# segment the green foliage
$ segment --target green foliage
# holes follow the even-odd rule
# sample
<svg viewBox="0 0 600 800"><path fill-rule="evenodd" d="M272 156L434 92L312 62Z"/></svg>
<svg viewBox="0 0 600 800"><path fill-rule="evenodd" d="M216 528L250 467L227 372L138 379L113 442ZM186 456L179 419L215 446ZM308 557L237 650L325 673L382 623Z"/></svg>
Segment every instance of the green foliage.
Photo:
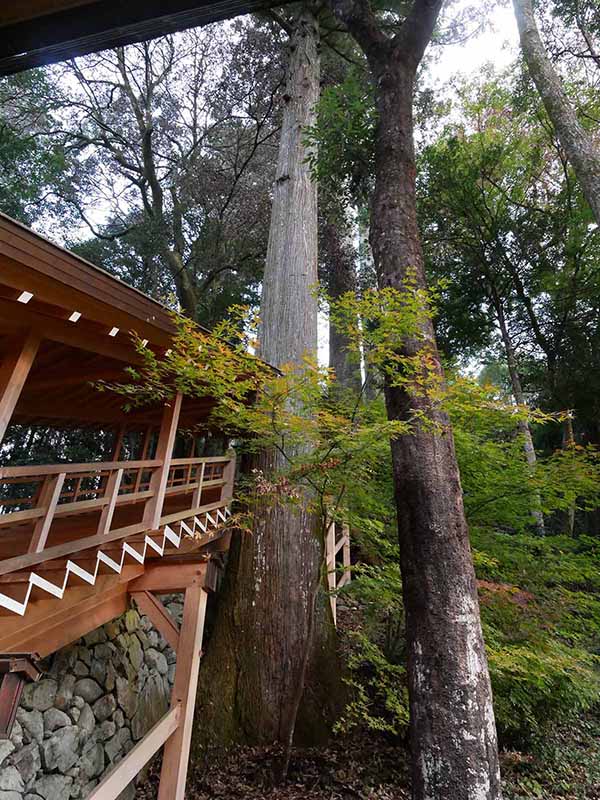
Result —
<svg viewBox="0 0 600 800"><path fill-rule="evenodd" d="M372 89L364 73L352 68L347 73L342 83L323 89L317 108L317 123L304 132L311 149L309 163L314 177L325 194L362 205L367 201L372 187L374 156L374 132L376 117Z"/></svg>

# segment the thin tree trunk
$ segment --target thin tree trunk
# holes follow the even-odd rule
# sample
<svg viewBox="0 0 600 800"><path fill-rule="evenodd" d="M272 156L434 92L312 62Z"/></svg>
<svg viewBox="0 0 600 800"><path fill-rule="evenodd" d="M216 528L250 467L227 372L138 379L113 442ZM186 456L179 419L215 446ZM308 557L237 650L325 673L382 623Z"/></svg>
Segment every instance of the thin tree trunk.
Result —
<svg viewBox="0 0 600 800"><path fill-rule="evenodd" d="M505 350L509 375L514 399L517 406L525 406L525 400L520 379L516 357L508 329L501 301L494 289L492 289L493 301L497 316L502 339ZM519 420L517 427L523 438L525 455L529 469L533 472L536 466L537 460L530 427L526 420ZM544 518L541 509L541 498L539 492L534 492L535 504L531 511L538 534L544 536L545 532Z"/></svg>
<svg viewBox="0 0 600 800"><path fill-rule="evenodd" d="M326 277L329 295L333 301L339 300L344 294L356 291L356 278L354 258L354 250L351 239L351 229L349 223L343 217L343 211L339 210L332 218L326 221L323 227L323 247L326 266ZM345 389L350 389L359 392L362 384L359 364L351 351L351 344L344 332L340 330L329 320L329 366L334 370L337 385Z"/></svg>
<svg viewBox="0 0 600 800"><path fill-rule="evenodd" d="M385 388L388 417L395 420L410 420L421 414L434 422L440 431L418 424L411 435L402 435L391 442L398 522L408 655L407 661L412 755L412 793L414 800L496 800L501 797L498 752L490 683L480 620L478 597L452 432L448 416L426 396L389 383ZM371 212L371 241L379 286L403 290L411 271L419 287L425 287L425 271L416 212L412 103L415 74L442 6L441 0L414 0L399 33L390 39L380 26L366 0L330 0L332 7L365 51L374 80L378 117L375 148L375 186ZM443 375L431 321L425 322L421 338L403 341L400 351L404 356L427 354L442 383Z"/></svg>
<svg viewBox="0 0 600 800"><path fill-rule="evenodd" d="M522 51L531 76L562 146L572 166L587 200L593 212L596 221L600 226L600 153L589 133L581 125L571 102L566 94L559 76L547 55L536 23L531 0L512 0L519 31Z"/></svg>
<svg viewBox="0 0 600 800"><path fill-rule="evenodd" d="M335 636L331 621L318 612L323 551L316 518L306 503L295 504L257 495L253 500L252 532L236 535L230 555L227 578L220 597L217 621L202 668L199 692L197 742L223 744L238 742L283 744L288 754L296 728L296 720L313 664L323 657L329 667L322 671L322 683L333 682L337 660ZM302 131L313 123L319 88L318 28L313 14L305 7L296 19L291 40L286 91L261 308L260 355L275 366L301 365L305 355L316 358L317 334L317 188L311 180ZM288 466L284 455L271 449L252 461L252 467L270 478ZM319 712L302 732L319 740L329 702L323 695Z"/></svg>
<svg viewBox="0 0 600 800"><path fill-rule="evenodd" d="M563 450L571 449L575 447L575 441L573 423L571 413L570 411L564 423L563 434ZM574 536L576 507L575 504L567 510L567 519L568 533L570 537Z"/></svg>

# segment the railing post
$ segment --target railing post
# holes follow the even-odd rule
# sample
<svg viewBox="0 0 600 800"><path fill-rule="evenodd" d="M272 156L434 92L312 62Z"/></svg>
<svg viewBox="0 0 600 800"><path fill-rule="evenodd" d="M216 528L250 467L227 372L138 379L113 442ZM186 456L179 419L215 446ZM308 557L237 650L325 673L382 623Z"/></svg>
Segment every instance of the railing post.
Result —
<svg viewBox="0 0 600 800"><path fill-rule="evenodd" d="M327 526L325 541L325 557L327 573L327 579L328 587L330 592L335 592L336 586L336 565L335 548L336 544L335 521L331 519ZM336 614L337 608L336 598L334 594L330 594L330 602L334 624L337 624Z"/></svg>
<svg viewBox="0 0 600 800"><path fill-rule="evenodd" d="M343 575L344 585L351 581L351 568L350 533L350 529L348 524L344 523L342 528L344 540L342 548L342 557L344 570Z"/></svg>
<svg viewBox="0 0 600 800"><path fill-rule="evenodd" d="M40 338L37 334L31 333L15 346L15 351L10 353L4 360L0 367L0 444L1 444L28 375L40 345Z"/></svg>
<svg viewBox="0 0 600 800"><path fill-rule="evenodd" d="M102 535L107 534L110 530L111 525L122 479L123 473L123 469L117 469L111 473L106 483L106 487L104 495L109 501L102 510L98 526L97 533Z"/></svg>
<svg viewBox="0 0 600 800"><path fill-rule="evenodd" d="M34 528L33 534L29 545L28 552L33 553L38 553L44 550L56 508L62 489L66 475L66 473L60 473L56 475L47 476L45 480L40 493L39 504L44 510L44 515L39 519Z"/></svg>
<svg viewBox="0 0 600 800"><path fill-rule="evenodd" d="M187 773L200 659L207 595L198 578L197 582L188 587L185 593L183 619L179 635L179 644L177 652L175 679L171 702L171 708L181 703L182 711L178 728L165 743L158 796L158 800L184 800Z"/></svg>
<svg viewBox="0 0 600 800"><path fill-rule="evenodd" d="M230 460L225 466L223 473L223 479L226 481L222 488L221 497L224 500L229 500L233 499L236 468L236 451L231 447L226 454Z"/></svg>
<svg viewBox="0 0 600 800"><path fill-rule="evenodd" d="M156 458L162 462L160 467L155 470L150 482L150 488L153 492L153 496L148 500L145 508L143 520L149 530L158 528L162 514L166 489L182 401L182 395L179 391L170 403L164 409L158 440Z"/></svg>
<svg viewBox="0 0 600 800"><path fill-rule="evenodd" d="M201 503L201 499L203 483L206 462L202 462L200 465L200 476L196 487L193 494L192 499L191 508L193 509L199 507Z"/></svg>

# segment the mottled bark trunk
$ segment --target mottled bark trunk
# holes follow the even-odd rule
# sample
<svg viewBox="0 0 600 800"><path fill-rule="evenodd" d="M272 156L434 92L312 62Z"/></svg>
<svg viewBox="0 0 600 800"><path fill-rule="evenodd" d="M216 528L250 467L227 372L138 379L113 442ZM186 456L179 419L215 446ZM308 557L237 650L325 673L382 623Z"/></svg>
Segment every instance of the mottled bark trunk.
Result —
<svg viewBox="0 0 600 800"><path fill-rule="evenodd" d="M448 417L427 398L388 384L385 390L389 418L407 420L420 412L437 423L442 432L419 426L413 433L392 441L392 447L408 651L408 669L411 722L413 797L418 800L490 800L501 796L496 734L489 677L480 620L477 590L452 432ZM380 287L404 288L408 270L414 271L418 286L425 286L424 265L416 214L412 107L414 70L402 63L396 51L389 59L374 54L370 60L376 82L379 119L376 137L376 180L371 219L371 241ZM405 340L401 351L410 357L423 350L428 352L442 381L443 377L431 321L424 323L423 340Z"/></svg>
<svg viewBox="0 0 600 800"><path fill-rule="evenodd" d="M237 535L230 554L227 579L221 595L215 628L201 672L197 742L219 744L235 742L266 743L280 742L288 748L295 732L298 709L310 706L314 696L304 698L304 686L311 683L312 665L326 656L329 673L322 674L323 682L331 681L337 664L336 643L330 613L328 619L320 612L322 545L316 518L308 509L308 503L292 504L273 497L253 497L251 533ZM316 359L317 337L317 302L314 292L317 282L317 189L310 176L303 139L304 127L313 124L319 89L318 31L315 18L306 8L297 15L291 40L288 74L261 308L260 355L274 365L301 364L305 354ZM270 477L289 466L281 453L269 450L253 461L252 466ZM329 703L323 694L319 715L303 714L302 733L319 740L323 721Z"/></svg>
<svg viewBox="0 0 600 800"><path fill-rule="evenodd" d="M593 212L596 222L600 225L600 152L590 135L580 123L575 110L564 89L561 80L547 54L539 33L533 10L532 0L512 0L519 31L522 51L529 70L553 126L578 179L584 194Z"/></svg>
<svg viewBox="0 0 600 800"><path fill-rule="evenodd" d="M335 217L324 224L323 231L323 256L326 266L326 277L329 295L334 301L340 299L344 294L356 291L355 253L353 247L350 227L340 211ZM351 349L351 343L345 333L337 328L330 320L329 327L329 366L334 370L337 386L359 392L361 388L360 364Z"/></svg>
<svg viewBox="0 0 600 800"><path fill-rule="evenodd" d="M517 405L524 406L525 400L520 378L516 356L509 333L502 303L494 289L493 291L493 302L496 312L507 361L507 365L514 399ZM531 472L535 470L537 459L530 428L527 420L519 420L517 427L523 437L524 449L527 463ZM544 518L541 509L541 498L539 492L533 494L534 506L531 511L538 534L544 536L545 532Z"/></svg>

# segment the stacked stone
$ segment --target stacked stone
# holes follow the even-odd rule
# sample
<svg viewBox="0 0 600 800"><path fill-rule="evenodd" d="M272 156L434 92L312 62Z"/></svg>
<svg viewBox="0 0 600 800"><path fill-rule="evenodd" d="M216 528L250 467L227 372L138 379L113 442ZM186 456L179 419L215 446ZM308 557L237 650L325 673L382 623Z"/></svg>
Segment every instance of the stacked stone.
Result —
<svg viewBox="0 0 600 800"><path fill-rule="evenodd" d="M175 654L147 619L132 608L120 618L103 626L53 656L41 681L25 685L11 739L0 741L0 800L63 800L85 798L109 769L121 759L167 710L175 671ZM179 623L183 612L180 597L171 597L167 607ZM135 797L135 789L132 783L120 796L125 800Z"/></svg>

